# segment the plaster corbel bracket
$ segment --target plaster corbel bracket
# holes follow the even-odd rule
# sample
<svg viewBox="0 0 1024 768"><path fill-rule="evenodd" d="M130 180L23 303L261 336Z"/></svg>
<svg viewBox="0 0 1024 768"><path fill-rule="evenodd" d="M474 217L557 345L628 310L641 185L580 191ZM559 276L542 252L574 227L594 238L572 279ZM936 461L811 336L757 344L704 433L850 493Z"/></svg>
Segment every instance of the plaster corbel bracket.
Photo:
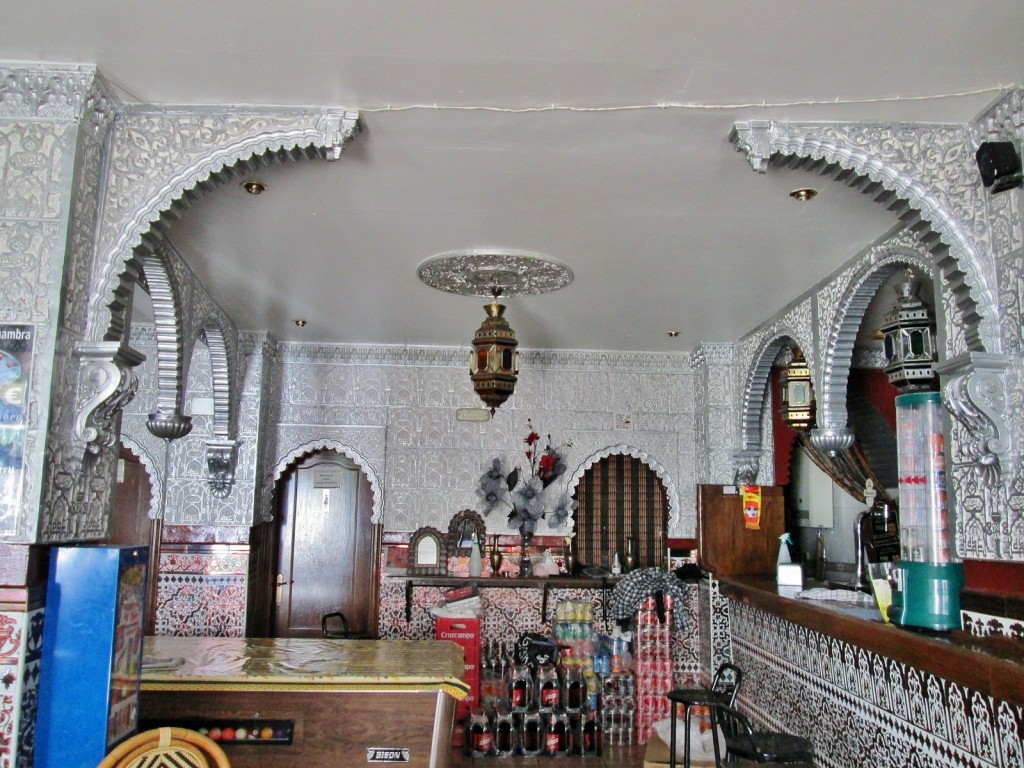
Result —
<svg viewBox="0 0 1024 768"><path fill-rule="evenodd" d="M321 137L321 143L324 158L330 161L338 160L350 141L361 133L362 125L359 111L346 111L340 114L330 113L323 115L317 119L316 125Z"/></svg>
<svg viewBox="0 0 1024 768"><path fill-rule="evenodd" d="M734 479L734 483L738 485L745 485L756 484L759 468L761 453L759 450L741 450L733 454Z"/></svg>
<svg viewBox="0 0 1024 768"><path fill-rule="evenodd" d="M237 463L238 448L241 442L240 440L228 440L208 439L206 443L206 456L208 471L208 484L212 495L218 498L225 498L229 496L235 481L235 474Z"/></svg>
<svg viewBox="0 0 1024 768"><path fill-rule="evenodd" d="M83 460L87 454L97 454L116 443L120 415L126 404L132 400L138 387L138 380L133 369L146 359L145 355L117 341L79 342L74 353L79 365L78 386L74 427L74 441Z"/></svg>
<svg viewBox="0 0 1024 768"><path fill-rule="evenodd" d="M748 161L755 172L766 174L772 152L771 138L772 126L771 121L748 121L735 123L730 133L729 140L738 151L747 153Z"/></svg>
<svg viewBox="0 0 1024 768"><path fill-rule="evenodd" d="M943 402L951 414L967 431L968 439L962 450L973 463L983 484L993 488L1000 483L1001 463L1009 454L1008 426L1005 419L1006 402L1003 373L1011 364L1007 355L988 353L968 352L950 359L935 367L943 382L942 391Z"/></svg>

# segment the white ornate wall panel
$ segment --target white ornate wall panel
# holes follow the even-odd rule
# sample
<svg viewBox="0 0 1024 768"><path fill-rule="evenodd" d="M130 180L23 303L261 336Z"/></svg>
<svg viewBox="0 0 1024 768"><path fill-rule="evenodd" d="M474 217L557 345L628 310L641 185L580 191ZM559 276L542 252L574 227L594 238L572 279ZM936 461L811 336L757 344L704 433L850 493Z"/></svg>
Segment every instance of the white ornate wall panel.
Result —
<svg viewBox="0 0 1024 768"><path fill-rule="evenodd" d="M825 161L815 166L827 174L845 168L858 174L845 180L870 195L882 187L879 202L897 210L906 227L882 238L802 297L740 341L736 375L746 376L742 396L744 420L735 444L749 454L760 421L756 408L761 381L750 354L787 330L803 336L801 319L791 317L792 307L811 298L814 330L812 348L805 348L819 400L818 428L811 436L822 448L842 447L849 441L844 400L854 330L873 291L887 275L904 263L940 276L935 285L941 302L940 342L944 351L942 373L944 399L950 414L949 491L956 519L955 542L958 555L978 559L1024 560L1020 536L1024 525L1024 484L1019 427L1024 392L1021 388L1022 234L1020 189L991 196L982 186L973 153L982 139L1022 138L1021 90L1008 93L971 126L889 125L827 125L756 122L737 124L732 137L756 170L764 171L770 161L799 168L804 160Z"/></svg>
<svg viewBox="0 0 1024 768"><path fill-rule="evenodd" d="M208 415L193 415L193 430L184 437L167 444L146 430L146 420L156 405L158 384L156 373L156 332L152 325L135 325L131 329L132 343L148 357L138 369L140 384L137 396L125 409L122 426L122 435L126 442L140 445L153 460L141 457L154 482L154 498L164 485L164 453L169 450L169 458L165 508L161 510L157 503L151 512L152 516L162 516L166 524L187 524L247 526L253 523L258 483L259 431L264 381L264 335L244 335L242 367L245 371L240 397L239 438L240 442L236 470L236 483L231 494L223 499L214 495L209 487L206 442L212 435L212 417ZM189 397L209 401L213 396L213 382L210 356L201 342L195 346L186 389Z"/></svg>
<svg viewBox="0 0 1024 768"><path fill-rule="evenodd" d="M21 502L14 514L9 507L0 516L0 537L10 541L35 542L41 528L50 528L48 521L39 517L40 508L67 512L57 528L64 532L90 529L88 504L75 503L79 521L73 526L67 516L75 500L70 492L51 504L44 495L45 472L55 457L46 451L44 435L70 429L74 413L69 409L54 409L55 421L48 423L50 397L72 400L76 381L69 369L77 366L66 347L74 340L62 338L58 349L57 331L62 297L67 299L64 320L66 330L74 331L75 299L84 293L74 280L82 263L76 247L87 238L91 202L88 192L73 204L88 182L96 177L111 101L91 68L64 68L0 67L0 284L0 322L29 323L35 326ZM103 460L94 462L86 479L67 473L61 476L64 488L87 487L106 476Z"/></svg>
<svg viewBox="0 0 1024 768"><path fill-rule="evenodd" d="M275 435L279 458L300 445L328 439L350 447L382 481L383 522L387 530L412 530L425 524L446 529L450 516L460 509L477 507L476 485L486 463L497 454L523 464L521 448L530 418L536 431L551 435L555 443L573 442L566 455L570 471L587 457L608 447L626 443L648 454L663 466L678 490L680 518L671 535L693 535L693 477L691 469L695 453L692 441L694 386L688 359L677 355L523 351L520 379L513 397L485 424L457 423L455 409L480 406L465 370L464 348L415 348L330 345L281 345L283 387L279 426ZM633 419L633 430L615 431L615 413L629 413ZM487 521L491 531L506 531L504 519Z"/></svg>
<svg viewBox="0 0 1024 768"><path fill-rule="evenodd" d="M691 365L696 373L694 381L694 409L693 414L695 441L694 463L696 468L694 483L728 484L734 482L733 455L736 449L736 413L734 409L735 385L734 348L732 344L716 343L704 343L690 357Z"/></svg>

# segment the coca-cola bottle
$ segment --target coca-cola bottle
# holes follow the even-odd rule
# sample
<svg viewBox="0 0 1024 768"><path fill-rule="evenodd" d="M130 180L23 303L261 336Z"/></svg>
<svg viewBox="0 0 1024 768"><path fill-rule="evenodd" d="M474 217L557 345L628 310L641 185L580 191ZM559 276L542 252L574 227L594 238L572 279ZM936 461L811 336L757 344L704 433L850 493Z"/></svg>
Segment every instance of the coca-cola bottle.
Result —
<svg viewBox="0 0 1024 768"><path fill-rule="evenodd" d="M545 735L545 743L544 752L549 756L563 756L568 754L570 747L570 729L568 719L565 712L552 712L549 716L548 725Z"/></svg>
<svg viewBox="0 0 1024 768"><path fill-rule="evenodd" d="M468 741L471 755L475 757L487 756L493 753L494 743L492 730L487 716L482 709L476 708L471 713L468 728Z"/></svg>
<svg viewBox="0 0 1024 768"><path fill-rule="evenodd" d="M511 707L516 710L525 710L530 708L532 704L533 685L532 676L528 664L514 664L509 681L509 693L508 700Z"/></svg>
<svg viewBox="0 0 1024 768"><path fill-rule="evenodd" d="M546 708L558 708L561 704L561 696L560 685L557 672L553 665L547 664L540 667L537 674L538 680L538 706Z"/></svg>
<svg viewBox="0 0 1024 768"><path fill-rule="evenodd" d="M544 751L544 723L547 713L542 708L541 712L531 711L523 713L520 729L520 746L523 756L538 756Z"/></svg>
<svg viewBox="0 0 1024 768"><path fill-rule="evenodd" d="M516 746L516 737L512 714L502 706L496 710L494 729L494 742L495 748L494 753L499 757L508 757L515 753Z"/></svg>
<svg viewBox="0 0 1024 768"><path fill-rule="evenodd" d="M577 711L583 707L587 700L587 691L586 684L579 666L568 666L565 671L563 703L566 709Z"/></svg>
<svg viewBox="0 0 1024 768"><path fill-rule="evenodd" d="M580 724L579 739L579 746L578 750L581 754L588 755L599 755L601 751L601 730L599 721L596 712L591 709L584 713Z"/></svg>

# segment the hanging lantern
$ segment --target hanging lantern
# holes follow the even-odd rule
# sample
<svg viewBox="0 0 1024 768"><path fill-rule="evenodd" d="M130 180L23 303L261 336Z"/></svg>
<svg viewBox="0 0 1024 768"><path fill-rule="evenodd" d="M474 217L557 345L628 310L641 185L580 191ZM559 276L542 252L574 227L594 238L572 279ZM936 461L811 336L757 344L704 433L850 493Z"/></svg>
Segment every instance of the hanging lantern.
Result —
<svg viewBox="0 0 1024 768"><path fill-rule="evenodd" d="M781 401L781 418L793 431L804 432L815 427L815 402L809 368L800 348L792 348L792 360L784 370L780 379Z"/></svg>
<svg viewBox="0 0 1024 768"><path fill-rule="evenodd" d="M935 339L935 322L929 308L918 296L919 283L912 271L907 268L904 279L896 288L898 299L885 317L879 330L883 335L885 369L889 382L903 391L932 390L937 389L937 379L934 368L937 357Z"/></svg>
<svg viewBox="0 0 1024 768"><path fill-rule="evenodd" d="M484 306L487 317L476 332L472 343L473 349L470 353L470 371L475 391L484 403L489 406L492 415L513 393L519 370L518 340L503 314L506 307L496 301L501 294L501 288L494 288L494 302Z"/></svg>

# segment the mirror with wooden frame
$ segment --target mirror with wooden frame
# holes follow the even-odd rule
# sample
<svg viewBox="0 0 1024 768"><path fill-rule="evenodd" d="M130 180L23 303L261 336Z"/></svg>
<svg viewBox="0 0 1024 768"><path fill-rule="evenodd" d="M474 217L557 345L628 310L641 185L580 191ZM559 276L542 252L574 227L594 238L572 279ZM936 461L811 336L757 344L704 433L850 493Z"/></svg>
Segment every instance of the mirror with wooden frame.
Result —
<svg viewBox="0 0 1024 768"><path fill-rule="evenodd" d="M447 540L445 535L438 529L431 527L421 527L414 532L410 538L407 573L411 575L443 575L447 573Z"/></svg>
<svg viewBox="0 0 1024 768"><path fill-rule="evenodd" d="M462 555L466 556L470 555L470 546L474 532L482 550L486 535L486 526L484 521L478 513L471 509L465 509L456 513L451 519L449 526L447 543L449 555L454 556Z"/></svg>

